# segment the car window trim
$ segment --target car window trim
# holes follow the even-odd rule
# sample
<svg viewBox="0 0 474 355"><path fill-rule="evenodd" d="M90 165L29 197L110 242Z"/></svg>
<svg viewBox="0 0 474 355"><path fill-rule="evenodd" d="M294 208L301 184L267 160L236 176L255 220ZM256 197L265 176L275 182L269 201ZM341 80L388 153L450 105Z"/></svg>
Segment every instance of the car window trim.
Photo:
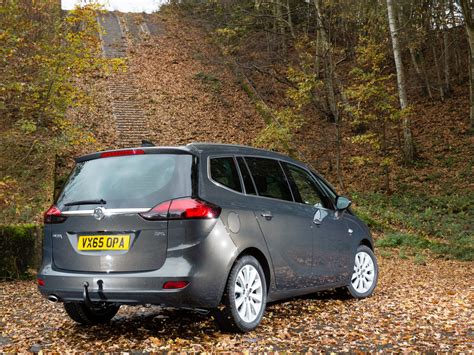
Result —
<svg viewBox="0 0 474 355"><path fill-rule="evenodd" d="M293 202L297 202L295 198L295 196L292 190L290 182L282 163L281 160L279 160L277 161L279 165L281 170L283 173L287 184L291 195L292 197Z"/></svg>
<svg viewBox="0 0 474 355"><path fill-rule="evenodd" d="M105 212L106 212L106 216L113 215L126 214L130 214L141 213L150 211L153 207L144 207L142 208L109 208L111 209L104 208ZM73 210L61 211L62 216L63 215L70 216L83 216L88 215L93 216L95 210L93 209L90 209L86 210Z"/></svg>
<svg viewBox="0 0 474 355"><path fill-rule="evenodd" d="M293 194L295 202L300 203L306 204L304 203L298 188L295 181L293 177L289 171L287 162L283 162L282 165L287 176L290 182L290 187L293 191L294 188ZM299 199L298 201L296 198L297 196ZM295 165L293 164L293 166L297 166Z"/></svg>
<svg viewBox="0 0 474 355"><path fill-rule="evenodd" d="M248 166L246 161L244 157L239 155L236 155L235 158L237 165L238 170L240 175L243 186L244 187L245 195L258 196L258 194L255 182ZM255 193L255 195L247 193L243 177L240 167L239 163L238 162L238 158L241 158L250 177L252 185L253 185Z"/></svg>

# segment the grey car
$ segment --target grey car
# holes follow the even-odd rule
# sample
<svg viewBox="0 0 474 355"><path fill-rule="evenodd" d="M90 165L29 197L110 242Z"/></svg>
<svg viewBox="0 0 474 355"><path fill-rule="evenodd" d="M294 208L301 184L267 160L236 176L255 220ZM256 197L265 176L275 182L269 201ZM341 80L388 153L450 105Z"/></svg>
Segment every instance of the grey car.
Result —
<svg viewBox="0 0 474 355"><path fill-rule="evenodd" d="M228 331L250 331L259 325L268 302L329 289L340 289L357 298L369 297L377 284L378 271L371 234L366 225L351 212L349 199L337 195L332 187L318 174L299 162L281 154L244 146L200 143L177 147L142 147L93 153L76 159L76 165L55 204L44 215L43 261L38 276L39 292L53 302L63 302L66 311L73 320L83 324L105 323L113 318L121 305L151 304L211 311L220 326Z"/></svg>

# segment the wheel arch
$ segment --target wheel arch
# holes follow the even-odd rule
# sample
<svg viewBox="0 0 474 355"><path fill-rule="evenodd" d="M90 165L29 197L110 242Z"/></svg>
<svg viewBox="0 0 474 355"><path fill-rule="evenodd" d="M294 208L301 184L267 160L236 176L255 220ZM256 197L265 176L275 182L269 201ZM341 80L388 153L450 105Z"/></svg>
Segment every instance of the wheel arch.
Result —
<svg viewBox="0 0 474 355"><path fill-rule="evenodd" d="M267 293L268 293L270 289L271 279L272 278L270 266L268 261L264 253L257 248L253 247L248 247L241 252L236 259L237 260L243 256L245 255L249 255L255 257L262 267L264 273L267 289Z"/></svg>
<svg viewBox="0 0 474 355"><path fill-rule="evenodd" d="M366 238L364 238L360 241L359 246L363 245L368 247L369 248L373 251L373 246L370 240Z"/></svg>

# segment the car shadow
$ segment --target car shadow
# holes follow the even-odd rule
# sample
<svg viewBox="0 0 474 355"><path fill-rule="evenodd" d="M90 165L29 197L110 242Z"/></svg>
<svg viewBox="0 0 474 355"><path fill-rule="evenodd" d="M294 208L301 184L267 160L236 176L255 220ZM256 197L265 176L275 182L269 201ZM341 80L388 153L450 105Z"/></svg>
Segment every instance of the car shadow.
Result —
<svg viewBox="0 0 474 355"><path fill-rule="evenodd" d="M210 314L205 314L196 311L179 309L169 309L157 307L124 307L119 312L109 323L91 326L82 325L75 323L70 327L63 329L65 340L73 345L77 344L77 338L86 339L93 342L98 341L102 342L106 341L112 345L121 342L124 337L136 344L152 337L158 337L164 344L167 340L180 338L186 340L191 340L204 335L210 336L220 334L219 330L216 326Z"/></svg>
<svg viewBox="0 0 474 355"><path fill-rule="evenodd" d="M297 300L318 300L322 301L331 300L347 300L352 298L348 294L341 290L336 290L335 289L331 290L321 291L313 293L284 299L267 303L267 307L270 307L274 305L279 305L285 303L291 302Z"/></svg>
<svg viewBox="0 0 474 355"><path fill-rule="evenodd" d="M62 329L65 341L75 346L78 339L87 339L93 342L97 341L105 343L106 349L113 349L113 344L117 344L123 341L124 337L134 344L139 344L151 337L158 338L163 345L170 340L182 339L195 342L205 338L217 338L223 334L216 325L211 314L192 310L167 308L163 308L155 306L149 307L135 307L127 306L122 308L116 316L107 324L88 326L80 325L75 323ZM268 311L272 311L273 316L285 316L277 311L279 305L300 300L304 301L317 300L341 300L341 292L333 291L324 291L274 302L268 303ZM299 307L295 303L293 307ZM126 349L121 346L122 351Z"/></svg>

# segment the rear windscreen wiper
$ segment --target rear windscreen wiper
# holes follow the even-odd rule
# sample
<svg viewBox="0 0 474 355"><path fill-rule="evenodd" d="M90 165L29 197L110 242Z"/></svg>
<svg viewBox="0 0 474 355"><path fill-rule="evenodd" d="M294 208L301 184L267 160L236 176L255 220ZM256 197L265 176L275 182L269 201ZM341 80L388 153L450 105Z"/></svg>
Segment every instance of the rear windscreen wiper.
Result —
<svg viewBox="0 0 474 355"><path fill-rule="evenodd" d="M66 206L82 205L97 204L104 204L108 203L104 200L102 199L97 199L95 200L83 200L66 203L63 205Z"/></svg>

